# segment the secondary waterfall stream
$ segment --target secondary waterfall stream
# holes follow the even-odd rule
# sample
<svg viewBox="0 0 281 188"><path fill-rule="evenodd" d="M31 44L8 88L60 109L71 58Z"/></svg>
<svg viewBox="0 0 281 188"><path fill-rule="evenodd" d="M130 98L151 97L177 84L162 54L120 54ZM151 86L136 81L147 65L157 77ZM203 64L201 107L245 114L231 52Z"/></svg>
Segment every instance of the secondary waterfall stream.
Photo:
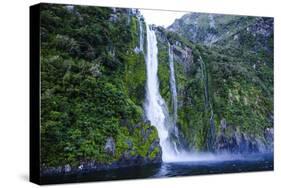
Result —
<svg viewBox="0 0 281 188"><path fill-rule="evenodd" d="M173 123L176 124L177 116L177 92L176 83L174 67L173 55L172 48L169 42L168 43L169 60L170 76L170 85L172 97L173 115Z"/></svg>
<svg viewBox="0 0 281 188"><path fill-rule="evenodd" d="M140 16L138 16L139 30L139 49L142 53L143 51L143 46L144 42L143 35L143 23Z"/></svg>

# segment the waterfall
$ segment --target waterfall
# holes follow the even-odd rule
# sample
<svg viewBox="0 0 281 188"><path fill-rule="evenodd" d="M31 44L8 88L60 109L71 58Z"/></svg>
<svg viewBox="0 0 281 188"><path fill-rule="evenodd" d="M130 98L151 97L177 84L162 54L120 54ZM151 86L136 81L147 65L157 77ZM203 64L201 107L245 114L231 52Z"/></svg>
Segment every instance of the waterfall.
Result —
<svg viewBox="0 0 281 188"><path fill-rule="evenodd" d="M146 24L147 41L146 60L147 81L146 82L146 97L144 107L145 111L145 115L152 125L156 127L160 141L160 145L162 150L162 158L163 162L174 162L194 160L195 153L191 151L186 151L182 145L181 142L176 124L177 118L177 92L175 75L173 53L173 47L168 42L168 46L170 77L170 88L172 96L173 110L173 118L171 118L166 104L163 98L161 97L159 89L158 72L158 54L157 41L155 31ZM211 135L214 133L214 126L213 113L211 104L209 104L208 96L207 79L205 76L205 66L203 60L200 58L202 60L201 64L202 72L205 88L205 103L207 108L210 105L211 114L210 121L211 127L210 131ZM207 154L198 154L198 156L204 157ZM213 141L213 137L211 136L210 141Z"/></svg>
<svg viewBox="0 0 281 188"><path fill-rule="evenodd" d="M209 105L208 89L208 83L206 75L206 69L205 64L201 56L199 56L200 62L201 72L204 88L204 96L205 108L209 107L207 106L211 107L210 103Z"/></svg>
<svg viewBox="0 0 281 188"><path fill-rule="evenodd" d="M179 133L178 129L176 125L177 121L177 92L175 74L174 68L173 51L173 45L172 48L169 42L168 43L168 48L169 60L170 78L170 88L172 96L172 113L173 111L172 117L173 129L172 133L174 138L173 141L174 147L177 154L179 154L180 153L178 148L181 144L179 137Z"/></svg>
<svg viewBox="0 0 281 188"><path fill-rule="evenodd" d="M142 53L143 51L143 46L144 42L143 37L143 24L141 20L141 18L142 17L138 16L139 30L139 49Z"/></svg>
<svg viewBox="0 0 281 188"><path fill-rule="evenodd" d="M211 115L209 120L210 126L208 133L207 140L207 146L209 151L213 151L214 149L214 144L216 135L215 134L215 130L214 117L213 108L209 98L208 85L208 78L206 74L206 69L205 64L201 56L200 57L200 63L202 71L202 76L204 87L205 106L205 108L209 110Z"/></svg>
<svg viewBox="0 0 281 188"><path fill-rule="evenodd" d="M174 143L172 143L169 137L172 125L169 120L169 114L164 100L161 96L159 90L159 84L157 75L158 71L158 52L156 36L154 30L150 28L148 24L146 24L147 38L147 47L146 60L147 78L146 95L146 99L144 107L145 107L145 111L147 119L151 122L152 125L156 127L160 140L160 145L162 149L162 159L164 162L175 158L176 154L176 147Z"/></svg>
<svg viewBox="0 0 281 188"><path fill-rule="evenodd" d="M177 118L177 93L176 84L175 75L174 66L173 55L173 51L171 46L169 42L168 43L168 48L169 60L170 76L170 85L172 96L173 117L173 121L175 125L176 124Z"/></svg>

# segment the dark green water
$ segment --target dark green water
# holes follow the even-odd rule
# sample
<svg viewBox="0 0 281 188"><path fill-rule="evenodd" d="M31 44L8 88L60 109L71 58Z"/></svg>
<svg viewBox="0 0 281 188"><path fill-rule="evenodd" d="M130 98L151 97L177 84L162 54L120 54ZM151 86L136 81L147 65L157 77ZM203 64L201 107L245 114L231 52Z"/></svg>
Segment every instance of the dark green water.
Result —
<svg viewBox="0 0 281 188"><path fill-rule="evenodd" d="M156 178L171 177L180 176L201 175L208 174L231 173L243 172L266 171L271 171L274 167L272 154L258 154L254 155L245 156L237 158L223 160L212 160L182 162L164 163L160 165L150 165L139 167L122 168L118 169L103 171L94 172L88 173L83 173L72 175L64 175L56 176L42 177L42 184L68 183L77 182L96 181L117 180L147 178Z"/></svg>

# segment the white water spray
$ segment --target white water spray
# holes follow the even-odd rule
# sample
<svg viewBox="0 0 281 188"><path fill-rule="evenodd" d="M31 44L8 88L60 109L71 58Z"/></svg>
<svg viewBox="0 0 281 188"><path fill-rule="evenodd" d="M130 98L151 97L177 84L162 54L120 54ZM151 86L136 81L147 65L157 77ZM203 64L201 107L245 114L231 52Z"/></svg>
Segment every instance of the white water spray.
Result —
<svg viewBox="0 0 281 188"><path fill-rule="evenodd" d="M146 116L153 126L156 126L160 140L160 145L162 149L162 161L169 161L174 158L175 158L176 154L175 146L170 142L169 135L169 128L170 124L168 118L167 108L165 102L161 96L159 92L159 84L157 75L158 71L158 52L156 36L154 30L150 28L148 24L146 25L147 35L147 52L146 57L147 79L146 97L145 108Z"/></svg>

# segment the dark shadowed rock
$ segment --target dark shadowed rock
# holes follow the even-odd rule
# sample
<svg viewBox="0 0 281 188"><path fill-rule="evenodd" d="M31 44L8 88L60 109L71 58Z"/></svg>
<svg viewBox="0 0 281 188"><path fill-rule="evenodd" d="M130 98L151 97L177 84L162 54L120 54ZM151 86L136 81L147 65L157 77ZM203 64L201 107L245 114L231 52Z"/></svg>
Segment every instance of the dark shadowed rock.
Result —
<svg viewBox="0 0 281 188"><path fill-rule="evenodd" d="M162 150L159 143L161 141L158 139L156 140L154 140L154 141L151 145L148 152L148 156L150 156L150 155L157 147L159 150L159 151L152 160L155 162L159 162L160 161L161 163L162 159Z"/></svg>
<svg viewBox="0 0 281 188"><path fill-rule="evenodd" d="M192 49L188 47L180 45L173 45L173 49L175 61L178 62L183 65L185 72L189 71L190 69L190 67L193 62L193 60Z"/></svg>
<svg viewBox="0 0 281 188"><path fill-rule="evenodd" d="M272 151L273 151L274 147L274 129L272 128L266 128L265 133L264 131L264 135L266 142L267 145L266 146L267 150Z"/></svg>
<svg viewBox="0 0 281 188"><path fill-rule="evenodd" d="M152 131L152 128L148 128L146 129L142 129L141 131L142 137L144 142L146 142L148 138Z"/></svg>
<svg viewBox="0 0 281 188"><path fill-rule="evenodd" d="M274 129L272 128L266 128L264 135L266 140L269 142L273 142L274 134Z"/></svg>
<svg viewBox="0 0 281 188"><path fill-rule="evenodd" d="M222 131L225 131L226 127L227 129L227 124L225 119L223 118L220 122L220 127Z"/></svg>
<svg viewBox="0 0 281 188"><path fill-rule="evenodd" d="M69 173L71 170L71 166L68 164L64 166L64 171L65 173Z"/></svg>
<svg viewBox="0 0 281 188"><path fill-rule="evenodd" d="M107 139L106 142L104 149L108 154L113 155L115 154L115 142L113 138L111 137Z"/></svg>

